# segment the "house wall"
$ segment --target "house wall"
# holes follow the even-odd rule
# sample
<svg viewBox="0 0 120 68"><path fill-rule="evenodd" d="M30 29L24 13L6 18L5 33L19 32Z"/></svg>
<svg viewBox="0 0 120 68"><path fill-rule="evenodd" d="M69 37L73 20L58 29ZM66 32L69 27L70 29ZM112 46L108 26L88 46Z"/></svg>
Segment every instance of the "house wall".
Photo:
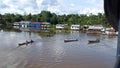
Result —
<svg viewBox="0 0 120 68"><path fill-rule="evenodd" d="M64 29L65 27L65 25L61 24L57 24L56 27L56 29Z"/></svg>
<svg viewBox="0 0 120 68"><path fill-rule="evenodd" d="M42 31L43 30L47 30L51 28L51 26L50 22L43 22L41 26Z"/></svg>
<svg viewBox="0 0 120 68"><path fill-rule="evenodd" d="M89 29L87 32L87 34L101 34L102 33L101 30L97 29Z"/></svg>
<svg viewBox="0 0 120 68"><path fill-rule="evenodd" d="M31 23L27 25L30 27L41 27L41 24L33 24Z"/></svg>
<svg viewBox="0 0 120 68"><path fill-rule="evenodd" d="M75 30L79 30L80 29L80 25L71 25L71 29Z"/></svg>
<svg viewBox="0 0 120 68"><path fill-rule="evenodd" d="M14 22L14 24L12 25L16 26L20 26L20 22Z"/></svg>

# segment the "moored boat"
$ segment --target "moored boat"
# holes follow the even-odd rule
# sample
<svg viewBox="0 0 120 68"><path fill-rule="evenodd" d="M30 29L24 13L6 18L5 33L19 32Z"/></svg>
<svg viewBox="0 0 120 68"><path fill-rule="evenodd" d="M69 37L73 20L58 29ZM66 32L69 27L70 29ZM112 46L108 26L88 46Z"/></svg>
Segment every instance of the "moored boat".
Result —
<svg viewBox="0 0 120 68"><path fill-rule="evenodd" d="M100 41L100 39L95 39L97 40L88 40L89 45L91 43L99 43Z"/></svg>
<svg viewBox="0 0 120 68"><path fill-rule="evenodd" d="M17 44L20 46L25 45L27 45L34 42L33 40L29 41L28 41L21 43Z"/></svg>
<svg viewBox="0 0 120 68"><path fill-rule="evenodd" d="M65 39L64 42L69 42L78 41L78 39Z"/></svg>

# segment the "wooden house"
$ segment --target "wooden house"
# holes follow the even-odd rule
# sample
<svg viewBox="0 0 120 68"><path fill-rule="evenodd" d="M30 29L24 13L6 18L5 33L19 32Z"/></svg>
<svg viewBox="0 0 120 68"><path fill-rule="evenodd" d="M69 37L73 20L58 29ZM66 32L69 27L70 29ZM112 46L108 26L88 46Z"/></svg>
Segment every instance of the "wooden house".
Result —
<svg viewBox="0 0 120 68"><path fill-rule="evenodd" d="M104 28L103 26L99 25L92 25L94 26L89 26L87 30L87 34L101 34Z"/></svg>
<svg viewBox="0 0 120 68"><path fill-rule="evenodd" d="M31 30L40 30L38 31L43 30L47 30L51 28L51 26L50 22L30 22L28 26Z"/></svg>
<svg viewBox="0 0 120 68"><path fill-rule="evenodd" d="M113 36L117 36L118 34L119 33L115 31L115 28L114 30L111 26L111 28L106 28L105 30L105 34L108 35Z"/></svg>
<svg viewBox="0 0 120 68"><path fill-rule="evenodd" d="M28 25L28 27L41 27L42 23L43 22L30 22Z"/></svg>
<svg viewBox="0 0 120 68"><path fill-rule="evenodd" d="M28 25L30 31L40 31L41 29L42 22L30 22Z"/></svg>
<svg viewBox="0 0 120 68"><path fill-rule="evenodd" d="M42 22L41 27L42 30L48 30L52 27L51 26L50 22Z"/></svg>

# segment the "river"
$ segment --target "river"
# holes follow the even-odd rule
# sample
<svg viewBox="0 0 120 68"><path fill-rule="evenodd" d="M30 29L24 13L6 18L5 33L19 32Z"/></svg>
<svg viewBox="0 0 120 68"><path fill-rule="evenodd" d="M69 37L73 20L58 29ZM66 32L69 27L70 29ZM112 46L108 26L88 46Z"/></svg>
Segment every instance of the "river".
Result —
<svg viewBox="0 0 120 68"><path fill-rule="evenodd" d="M109 37L104 35L98 36L93 36L87 35L84 33L75 32L71 33L63 33L61 32L54 35L50 37L42 36L38 33L32 32L23 32L5 31L1 30L0 33L0 68L113 68L115 63L116 56L117 38L118 37L114 37L110 38ZM35 41L34 43L26 45L20 46L18 46L18 43L24 42L27 40L31 40L31 39ZM88 44L88 40L92 40L97 38L100 38L100 43ZM64 39L72 39L78 39L78 41L72 42L64 43Z"/></svg>

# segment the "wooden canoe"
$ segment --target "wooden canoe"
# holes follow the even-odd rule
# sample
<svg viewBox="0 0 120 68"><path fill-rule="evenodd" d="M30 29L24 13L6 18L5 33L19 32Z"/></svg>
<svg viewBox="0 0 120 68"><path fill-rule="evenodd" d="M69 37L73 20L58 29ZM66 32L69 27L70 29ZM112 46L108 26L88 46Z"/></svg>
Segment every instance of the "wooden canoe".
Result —
<svg viewBox="0 0 120 68"><path fill-rule="evenodd" d="M69 42L78 41L78 39L65 39L64 42Z"/></svg>
<svg viewBox="0 0 120 68"><path fill-rule="evenodd" d="M101 41L98 39L94 40L88 40L88 43L99 43Z"/></svg>
<svg viewBox="0 0 120 68"><path fill-rule="evenodd" d="M27 45L34 42L33 40L29 41L28 41L21 43L17 44L20 46L25 45Z"/></svg>

